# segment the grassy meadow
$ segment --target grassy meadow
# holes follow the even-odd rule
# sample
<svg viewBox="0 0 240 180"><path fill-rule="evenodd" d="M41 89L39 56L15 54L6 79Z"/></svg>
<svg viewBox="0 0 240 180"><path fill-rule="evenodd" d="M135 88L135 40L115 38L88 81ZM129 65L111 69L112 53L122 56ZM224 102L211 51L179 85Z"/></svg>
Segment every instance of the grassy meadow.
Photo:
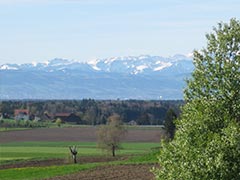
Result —
<svg viewBox="0 0 240 180"><path fill-rule="evenodd" d="M53 165L41 167L24 167L18 168L4 169L0 170L0 180L21 179L41 179L61 175L67 174L100 166L110 164L116 165L119 164L128 164L149 163L156 162L156 154L153 149L159 148L159 143L140 143L132 142L122 143L122 148L117 152L117 156L132 156L129 158L124 160L120 160L108 162L101 162L85 163L71 164L71 158L68 146L76 145L78 149L78 157L84 157L88 156L97 157L105 157L112 156L98 148L96 142L12 142L10 143L2 143L0 149L0 164L13 164L22 163L28 161L39 160L54 159L58 158L64 159L70 163L59 165Z"/></svg>
<svg viewBox="0 0 240 180"><path fill-rule="evenodd" d="M11 163L15 161L40 159L63 158L68 158L70 154L68 147L71 146L76 145L78 149L78 156L93 156L108 155L97 147L96 142L18 142L16 143L9 143L1 144L0 153L1 153L0 160L0 164ZM123 143L121 149L117 151L118 155L141 154L145 153L160 145L157 143Z"/></svg>

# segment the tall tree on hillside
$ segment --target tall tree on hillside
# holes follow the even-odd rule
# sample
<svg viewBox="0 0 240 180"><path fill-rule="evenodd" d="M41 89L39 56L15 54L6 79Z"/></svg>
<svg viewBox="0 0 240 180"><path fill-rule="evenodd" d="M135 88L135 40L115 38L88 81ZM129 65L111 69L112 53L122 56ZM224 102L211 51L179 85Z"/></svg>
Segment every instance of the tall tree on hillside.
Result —
<svg viewBox="0 0 240 180"><path fill-rule="evenodd" d="M177 130L173 141L169 143L162 143L162 147L159 157L160 169L154 171L157 179L193 179L197 180L206 179L216 179L220 180L231 179L240 179L240 115L240 21L231 18L230 23L219 23L217 27L213 29L213 32L207 35L207 47L200 52L194 51L194 59L195 69L192 75L192 78L187 81L188 86L185 91L185 96L186 104L183 109L181 120L177 122Z"/></svg>
<svg viewBox="0 0 240 180"><path fill-rule="evenodd" d="M167 111L165 120L164 124L167 135L170 138L168 139L173 139L174 137L176 127L175 122L175 121L177 118L177 116L173 109L172 110L171 108Z"/></svg>
<svg viewBox="0 0 240 180"><path fill-rule="evenodd" d="M113 114L115 115L110 116L106 125L101 125L98 130L98 145L101 149L106 150L111 152L113 157L116 155L115 151L120 148L120 143L126 131L123 126L121 120L120 116L117 114Z"/></svg>

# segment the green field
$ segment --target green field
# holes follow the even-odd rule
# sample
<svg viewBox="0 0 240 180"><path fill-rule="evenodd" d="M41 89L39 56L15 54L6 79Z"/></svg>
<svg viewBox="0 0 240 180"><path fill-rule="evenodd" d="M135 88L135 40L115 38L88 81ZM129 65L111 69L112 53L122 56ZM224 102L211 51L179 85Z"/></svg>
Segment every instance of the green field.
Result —
<svg viewBox="0 0 240 180"><path fill-rule="evenodd" d="M79 164L56 166L36 167L18 168L2 170L0 170L0 179L3 180L31 180L42 179L52 177L59 175L63 175L73 173L81 170L85 170L99 166L101 165L96 163L90 163L92 164L87 164L79 165Z"/></svg>
<svg viewBox="0 0 240 180"><path fill-rule="evenodd" d="M102 155L106 154L102 150L98 149L95 142L53 142L21 142L17 143L9 143L1 144L0 151L1 155L0 158L0 164L13 161L37 159L63 158L67 158L69 155L69 151L68 146L76 145L78 149L78 156L91 156ZM121 149L116 153L120 155L135 154L140 154L148 152L151 149L159 146L159 143L123 143Z"/></svg>
<svg viewBox="0 0 240 180"><path fill-rule="evenodd" d="M5 164L20 163L24 161L35 160L39 160L59 158L68 159L70 156L68 146L76 145L78 149L78 157L85 156L107 156L106 152L104 152L97 148L96 142L24 142L18 143L7 143L1 144L0 151L0 164ZM159 147L159 143L123 143L121 149L117 151L117 155L130 155L133 157L127 160L110 162L94 163L80 164L72 165L74 164L69 164L58 166L32 167L17 168L11 169L6 169L0 170L0 179L39 179L72 173L78 171L96 167L96 166L105 165L110 163L114 164L135 163L143 163L154 162L156 158L155 154L153 155L149 155L155 148Z"/></svg>

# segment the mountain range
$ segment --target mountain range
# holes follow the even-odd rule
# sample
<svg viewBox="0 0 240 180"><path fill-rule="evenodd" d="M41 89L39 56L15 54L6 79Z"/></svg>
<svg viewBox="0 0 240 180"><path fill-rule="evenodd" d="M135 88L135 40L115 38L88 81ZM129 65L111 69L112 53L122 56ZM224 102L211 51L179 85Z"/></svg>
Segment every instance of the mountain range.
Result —
<svg viewBox="0 0 240 180"><path fill-rule="evenodd" d="M183 99L183 89L185 85L184 79L189 78L194 68L191 57L181 55L177 55L170 57L166 57L145 55L137 56L115 57L103 59L96 59L86 62L57 58L41 63L13 64L4 64L0 65L0 99L81 99L85 98L100 99L143 99L147 100L152 99Z"/></svg>

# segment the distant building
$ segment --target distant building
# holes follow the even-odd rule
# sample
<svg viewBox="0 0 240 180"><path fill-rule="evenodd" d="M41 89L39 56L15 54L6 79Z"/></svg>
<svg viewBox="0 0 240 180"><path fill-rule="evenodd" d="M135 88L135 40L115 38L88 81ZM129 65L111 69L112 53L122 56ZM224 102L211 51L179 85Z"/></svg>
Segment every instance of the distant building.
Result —
<svg viewBox="0 0 240 180"><path fill-rule="evenodd" d="M66 121L67 119L71 114L72 113L57 113L53 115L52 114L53 119L58 119L58 118L62 120L62 121Z"/></svg>
<svg viewBox="0 0 240 180"><path fill-rule="evenodd" d="M128 125L133 125L131 126L137 125L137 122L133 120L132 120L128 122Z"/></svg>
<svg viewBox="0 0 240 180"><path fill-rule="evenodd" d="M65 122L70 122L81 123L81 118L74 113L61 113L49 114L45 113L45 117L48 119L55 120L59 118L60 119Z"/></svg>
<svg viewBox="0 0 240 180"><path fill-rule="evenodd" d="M15 109L14 112L14 116L16 120L29 120L29 110L25 109Z"/></svg>
<svg viewBox="0 0 240 180"><path fill-rule="evenodd" d="M34 121L41 121L41 118L36 116L34 116Z"/></svg>
<svg viewBox="0 0 240 180"><path fill-rule="evenodd" d="M70 122L81 123L81 118L75 114L73 113L56 113L54 119L55 119L59 118L65 122Z"/></svg>

